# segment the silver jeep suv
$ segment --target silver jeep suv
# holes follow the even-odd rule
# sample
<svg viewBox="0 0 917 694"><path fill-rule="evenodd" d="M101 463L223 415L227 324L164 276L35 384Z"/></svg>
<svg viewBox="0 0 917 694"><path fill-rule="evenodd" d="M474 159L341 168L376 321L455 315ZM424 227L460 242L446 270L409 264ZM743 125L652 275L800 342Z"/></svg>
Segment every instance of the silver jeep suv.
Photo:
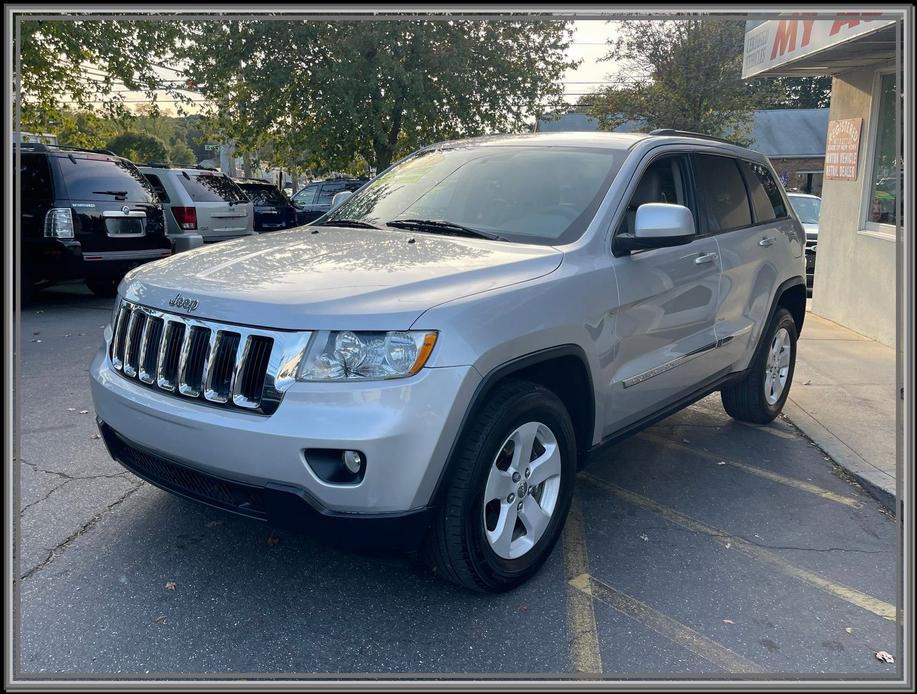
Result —
<svg viewBox="0 0 917 694"><path fill-rule="evenodd" d="M111 327L90 368L100 430L113 457L141 477L171 492L276 525L310 529L350 544L421 549L440 575L471 589L500 592L519 584L539 569L558 539L573 496L576 470L596 450L718 390L729 415L763 425L779 414L789 391L805 306L804 232L765 156L726 142L673 130L643 134L567 133L490 137L428 146L389 168L314 225L213 245L142 266L123 279Z"/></svg>

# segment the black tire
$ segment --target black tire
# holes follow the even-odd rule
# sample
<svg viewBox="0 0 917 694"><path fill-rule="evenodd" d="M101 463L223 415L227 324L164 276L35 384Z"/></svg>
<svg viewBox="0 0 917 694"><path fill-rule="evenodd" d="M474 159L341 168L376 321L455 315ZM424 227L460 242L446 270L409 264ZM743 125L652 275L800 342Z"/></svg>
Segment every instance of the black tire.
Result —
<svg viewBox="0 0 917 694"><path fill-rule="evenodd" d="M113 278L94 278L85 280L86 285L94 295L106 298L114 298L117 294L117 288L120 280Z"/></svg>
<svg viewBox="0 0 917 694"><path fill-rule="evenodd" d="M450 464L448 484L424 545L424 558L438 575L461 586L480 592L502 592L516 587L531 577L548 557L560 535L572 500L576 470L576 449L574 429L566 408L554 393L534 383L523 381L509 381L496 387L488 397L487 403L467 424ZM508 436L524 423L537 421L548 427L555 437L561 456L561 471L558 495L551 518L539 540L523 555L514 559L503 559L492 549L485 535L483 496L490 468Z"/></svg>
<svg viewBox="0 0 917 694"><path fill-rule="evenodd" d="M724 409L732 417L739 420L757 424L766 424L772 421L782 410L791 388L794 371L798 336L795 322L789 311L780 307L776 312L760 343L750 366L744 377L721 390L721 398ZM765 382L769 351L775 336L780 329L785 329L789 336L790 357L785 386L776 402L770 404L766 395Z"/></svg>

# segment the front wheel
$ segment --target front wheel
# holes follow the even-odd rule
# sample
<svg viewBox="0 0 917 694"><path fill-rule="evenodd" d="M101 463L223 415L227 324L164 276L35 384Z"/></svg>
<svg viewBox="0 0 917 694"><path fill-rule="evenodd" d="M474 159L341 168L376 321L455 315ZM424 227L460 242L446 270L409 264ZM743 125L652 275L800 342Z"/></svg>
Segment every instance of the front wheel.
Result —
<svg viewBox="0 0 917 694"><path fill-rule="evenodd" d="M721 400L726 412L735 419L758 424L767 424L780 413L788 396L794 372L797 343L797 328L792 315L785 309L778 309L746 374L741 380L721 389Z"/></svg>
<svg viewBox="0 0 917 694"><path fill-rule="evenodd" d="M562 402L554 393L533 383L519 381L502 384L488 399L488 404L473 418L455 454L444 502L438 511L425 547L427 559L438 573L454 583L482 592L500 592L516 587L534 574L549 555L560 535L572 499L576 466L575 436L570 418Z"/></svg>

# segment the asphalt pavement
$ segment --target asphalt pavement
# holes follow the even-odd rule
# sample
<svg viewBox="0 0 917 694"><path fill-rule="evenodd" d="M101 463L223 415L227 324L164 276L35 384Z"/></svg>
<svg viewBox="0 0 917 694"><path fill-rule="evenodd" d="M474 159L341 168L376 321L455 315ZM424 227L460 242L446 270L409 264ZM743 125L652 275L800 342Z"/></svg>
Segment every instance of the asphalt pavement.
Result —
<svg viewBox="0 0 917 694"><path fill-rule="evenodd" d="M538 576L517 590L498 596L472 594L445 583L403 556L350 552L172 496L139 480L110 459L96 431L87 371L113 304L73 285L43 292L22 315L19 565L19 678L91 676L341 676L364 673L634 678L649 677L796 677L895 678L899 666L876 659L879 650L896 655L896 520L782 417L765 428L736 423L724 414L715 395L610 449L579 474L576 502L562 540Z"/></svg>

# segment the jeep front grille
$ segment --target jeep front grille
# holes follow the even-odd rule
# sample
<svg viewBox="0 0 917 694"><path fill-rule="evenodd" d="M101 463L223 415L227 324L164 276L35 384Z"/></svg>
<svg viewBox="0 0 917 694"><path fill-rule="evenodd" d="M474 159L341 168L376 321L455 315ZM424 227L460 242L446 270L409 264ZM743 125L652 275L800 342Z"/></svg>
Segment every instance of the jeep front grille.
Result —
<svg viewBox="0 0 917 694"><path fill-rule="evenodd" d="M152 309L126 300L121 302L113 328L109 354L113 367L125 377L164 392L209 404L265 414L275 412L286 389L294 382L295 372L310 337L310 332L267 330L187 317Z"/></svg>

